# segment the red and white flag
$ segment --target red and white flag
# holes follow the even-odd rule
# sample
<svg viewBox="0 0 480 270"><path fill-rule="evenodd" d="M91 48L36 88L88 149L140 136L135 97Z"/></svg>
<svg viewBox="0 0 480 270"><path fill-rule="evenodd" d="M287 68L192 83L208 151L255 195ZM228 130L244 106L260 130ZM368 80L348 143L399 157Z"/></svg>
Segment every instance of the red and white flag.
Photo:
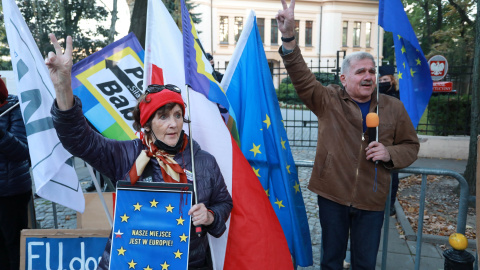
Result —
<svg viewBox="0 0 480 270"><path fill-rule="evenodd" d="M287 243L280 224L262 187L255 174L232 137L219 112L217 105L207 99L203 94L190 90L190 101L191 121L193 138L200 144L202 148L215 156L233 200L233 209L227 224L227 230L221 238L208 237L215 269L294 269ZM149 0L148 4L144 68L145 72L144 85L154 84L174 84L181 88L183 99L187 100L186 93L182 34L161 0ZM189 130L185 125L184 130Z"/></svg>

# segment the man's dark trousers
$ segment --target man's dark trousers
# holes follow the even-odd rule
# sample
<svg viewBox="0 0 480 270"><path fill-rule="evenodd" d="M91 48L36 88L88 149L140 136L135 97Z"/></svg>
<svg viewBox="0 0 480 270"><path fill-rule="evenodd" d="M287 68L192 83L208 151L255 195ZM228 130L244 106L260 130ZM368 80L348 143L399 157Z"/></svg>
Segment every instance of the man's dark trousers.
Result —
<svg viewBox="0 0 480 270"><path fill-rule="evenodd" d="M378 252L384 216L384 211L369 211L357 209L353 207L339 204L318 195L319 214L322 231L322 249L321 270L338 270L343 268L343 262L346 253L348 240L350 236L351 270L371 270L375 269L377 252Z"/></svg>

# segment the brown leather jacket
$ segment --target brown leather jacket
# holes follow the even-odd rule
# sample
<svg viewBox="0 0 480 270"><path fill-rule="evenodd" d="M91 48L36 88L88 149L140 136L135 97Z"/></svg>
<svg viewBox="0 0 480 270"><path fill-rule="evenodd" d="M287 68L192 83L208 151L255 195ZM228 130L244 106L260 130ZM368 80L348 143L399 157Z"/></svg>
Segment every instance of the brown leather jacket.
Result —
<svg viewBox="0 0 480 270"><path fill-rule="evenodd" d="M392 97L381 94L379 98L379 142L385 145L391 156L391 161L387 163L379 162L377 166L377 191L374 190L375 172L375 163L366 159L365 149L368 144L368 135L363 133L362 120L362 114L360 108L344 89L337 85L324 86L316 80L314 76L307 66L297 45L293 52L282 56L287 71L300 98L306 105L318 118L318 137L315 162L308 188L320 196L343 205L352 206L359 209L374 211L383 211L390 187L390 169L406 168L416 160L419 149L419 143L417 135L412 123L401 101ZM374 112L377 105L376 92L373 92L369 112Z"/></svg>

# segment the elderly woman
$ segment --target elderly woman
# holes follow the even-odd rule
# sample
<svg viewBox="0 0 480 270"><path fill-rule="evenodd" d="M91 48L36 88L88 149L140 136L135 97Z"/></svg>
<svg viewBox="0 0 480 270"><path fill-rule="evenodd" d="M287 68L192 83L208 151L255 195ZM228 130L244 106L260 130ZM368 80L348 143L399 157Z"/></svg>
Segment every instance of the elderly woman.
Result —
<svg viewBox="0 0 480 270"><path fill-rule="evenodd" d="M232 200L224 182L222 175L214 157L201 149L197 143L193 142L193 153L191 152L188 137L182 129L185 115L185 105L182 99L179 88L173 85L150 85L144 94L139 99L134 111L134 128L141 133L140 139L129 141L117 141L105 138L93 131L88 125L83 117L81 100L73 95L71 86L72 48L72 38L67 36L65 53L63 53L54 35L50 34L56 53L50 52L46 60L56 92L56 101L53 105L51 111L55 128L64 147L72 154L83 159L103 174L114 180L166 182L178 182L185 183L192 180L185 173L192 170L191 155L195 157L198 202L187 213L192 216L193 226L203 225L203 234L198 238L192 225L189 260L189 269L212 269L209 255L209 248L206 232L215 237L221 236L226 228L225 223L232 209ZM109 240L98 269L108 269L109 263L111 241ZM135 163L136 167L132 170Z"/></svg>

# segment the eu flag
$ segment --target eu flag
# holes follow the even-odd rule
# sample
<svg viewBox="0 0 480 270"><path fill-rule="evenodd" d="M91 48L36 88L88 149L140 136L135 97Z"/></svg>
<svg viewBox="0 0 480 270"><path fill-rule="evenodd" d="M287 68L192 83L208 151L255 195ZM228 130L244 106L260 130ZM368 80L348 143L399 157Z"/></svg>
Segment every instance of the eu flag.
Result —
<svg viewBox="0 0 480 270"><path fill-rule="evenodd" d="M379 0L379 23L385 30L393 33L398 76L400 88L400 98L404 105L415 128L416 128L427 106L433 90L433 84L428 63L419 44L416 36L405 12L401 0Z"/></svg>
<svg viewBox="0 0 480 270"><path fill-rule="evenodd" d="M240 137L242 151L261 183L279 219L288 243L290 251L297 265L304 266L312 265L312 248L306 211L301 192L294 160L290 149L270 71L256 22L256 17L252 11L246 23L222 82L228 98L237 118L238 129Z"/></svg>

